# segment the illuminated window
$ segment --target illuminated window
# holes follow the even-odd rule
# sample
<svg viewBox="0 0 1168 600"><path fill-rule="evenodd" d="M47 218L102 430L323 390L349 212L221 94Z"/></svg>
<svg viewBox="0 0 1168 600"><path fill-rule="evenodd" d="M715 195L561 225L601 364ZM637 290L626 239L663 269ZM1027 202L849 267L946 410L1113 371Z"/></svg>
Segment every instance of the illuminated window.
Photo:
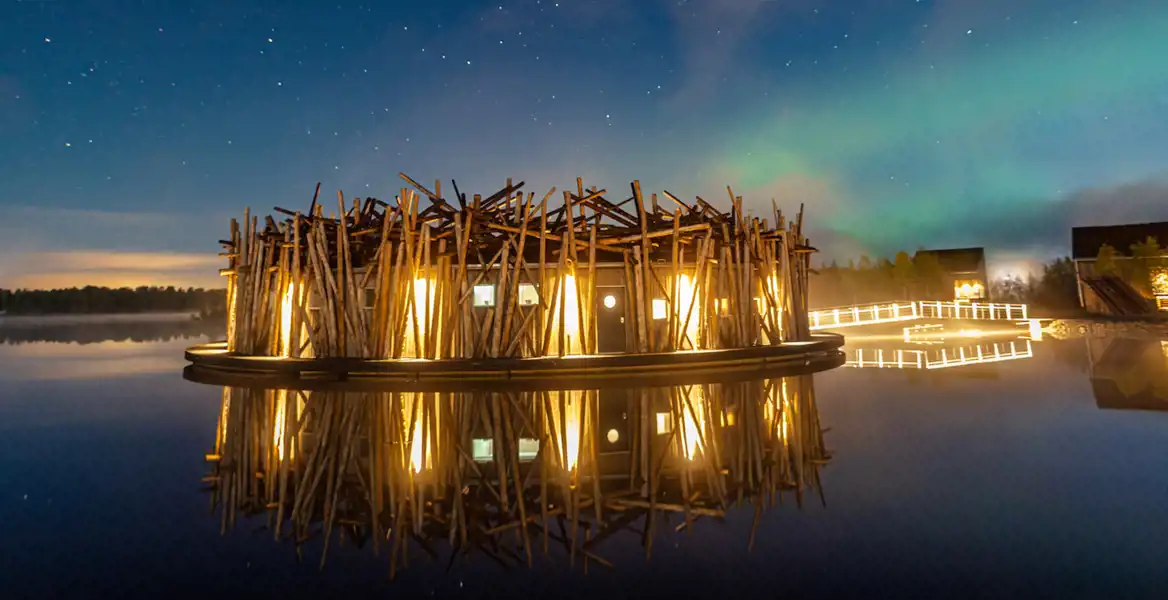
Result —
<svg viewBox="0 0 1168 600"><path fill-rule="evenodd" d="M473 306L478 307L490 307L495 305L495 286L491 284L475 285L473 291Z"/></svg>
<svg viewBox="0 0 1168 600"><path fill-rule="evenodd" d="M1151 283L1153 294L1157 296L1168 296L1168 270L1158 270L1151 275Z"/></svg>
<svg viewBox="0 0 1168 600"><path fill-rule="evenodd" d="M653 299L651 302L651 307L652 319L657 320L662 320L667 318L667 306L664 299Z"/></svg>
<svg viewBox="0 0 1168 600"><path fill-rule="evenodd" d="M610 294L604 296L603 300L603 304L605 308L610 309L614 308L616 304L616 297Z"/></svg>
<svg viewBox="0 0 1168 600"><path fill-rule="evenodd" d="M472 457L475 462L491 462L494 458L493 443L493 439L487 438L478 438L472 440ZM519 438L519 460L530 460L534 459L538 452L539 446L539 439Z"/></svg>
<svg viewBox="0 0 1168 600"><path fill-rule="evenodd" d="M955 299L959 300L972 299L984 298L984 290L983 283L978 280L954 280L954 287Z"/></svg>
<svg viewBox="0 0 1168 600"><path fill-rule="evenodd" d="M668 412L656 413L656 432L659 434L665 434L671 432L671 414Z"/></svg>
<svg viewBox="0 0 1168 600"><path fill-rule="evenodd" d="M518 301L521 306L533 306L539 304L539 295L536 287L532 284L521 283L518 288Z"/></svg>

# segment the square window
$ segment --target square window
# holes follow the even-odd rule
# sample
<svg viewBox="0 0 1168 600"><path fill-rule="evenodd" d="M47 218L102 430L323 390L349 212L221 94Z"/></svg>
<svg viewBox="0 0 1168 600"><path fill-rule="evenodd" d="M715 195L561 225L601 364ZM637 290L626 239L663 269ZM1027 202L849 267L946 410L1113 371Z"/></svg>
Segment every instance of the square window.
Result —
<svg viewBox="0 0 1168 600"><path fill-rule="evenodd" d="M473 292L473 307L490 307L495 305L495 286L492 284L474 285Z"/></svg>
<svg viewBox="0 0 1168 600"><path fill-rule="evenodd" d="M488 462L494 459L493 450L493 440L489 438L477 438L472 440L472 457L475 462Z"/></svg>
<svg viewBox="0 0 1168 600"><path fill-rule="evenodd" d="M657 434L665 434L670 433L672 428L671 413L667 412L656 413L656 430Z"/></svg>
<svg viewBox="0 0 1168 600"><path fill-rule="evenodd" d="M518 287L518 303L522 306L533 306L539 304L539 297L537 289L533 284L521 283Z"/></svg>
<svg viewBox="0 0 1168 600"><path fill-rule="evenodd" d="M539 449L539 440L532 438L519 438L519 460L532 460L537 456Z"/></svg>
<svg viewBox="0 0 1168 600"><path fill-rule="evenodd" d="M984 296L984 287L982 282L974 279L967 279L965 280L955 280L954 285L955 299L959 300L974 299L978 299Z"/></svg>
<svg viewBox="0 0 1168 600"><path fill-rule="evenodd" d="M651 300L651 307L652 319L657 320L662 320L667 318L667 306L665 300L659 298Z"/></svg>

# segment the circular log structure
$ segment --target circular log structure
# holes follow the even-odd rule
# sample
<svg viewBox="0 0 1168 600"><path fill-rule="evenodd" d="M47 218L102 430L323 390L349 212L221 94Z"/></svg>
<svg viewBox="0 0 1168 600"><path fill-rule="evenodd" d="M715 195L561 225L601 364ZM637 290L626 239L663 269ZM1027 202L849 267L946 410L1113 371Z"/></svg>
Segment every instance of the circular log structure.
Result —
<svg viewBox="0 0 1168 600"><path fill-rule="evenodd" d="M665 191L672 211L658 205L656 193L646 201L636 180L628 199L615 203L577 178L575 193L564 190L562 206L550 207L555 187L538 200L509 179L504 188L485 198L454 192L455 199L447 202L437 181L432 191L401 173L406 185L390 204L373 198L347 200L337 192L337 212L327 216L316 193L306 214L275 207L280 218L245 215L242 230L234 219L225 246L228 318L226 342L189 348L186 355L194 370L291 378L435 380L622 377L692 370L743 369L834 360L844 339L837 335L811 334L807 314L807 279L812 248L802 233L803 209L789 222L775 206L770 218L753 218L728 186L731 210L722 213L700 197L688 203Z"/></svg>

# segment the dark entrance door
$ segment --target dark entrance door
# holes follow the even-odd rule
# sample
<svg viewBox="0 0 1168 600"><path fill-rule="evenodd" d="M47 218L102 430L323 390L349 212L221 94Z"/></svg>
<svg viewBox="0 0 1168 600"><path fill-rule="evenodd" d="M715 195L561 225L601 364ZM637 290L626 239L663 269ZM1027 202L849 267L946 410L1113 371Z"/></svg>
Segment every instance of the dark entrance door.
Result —
<svg viewBox="0 0 1168 600"><path fill-rule="evenodd" d="M626 351L625 323L625 290L623 286L597 286L596 303L595 309L597 317L597 335L598 353L622 353Z"/></svg>

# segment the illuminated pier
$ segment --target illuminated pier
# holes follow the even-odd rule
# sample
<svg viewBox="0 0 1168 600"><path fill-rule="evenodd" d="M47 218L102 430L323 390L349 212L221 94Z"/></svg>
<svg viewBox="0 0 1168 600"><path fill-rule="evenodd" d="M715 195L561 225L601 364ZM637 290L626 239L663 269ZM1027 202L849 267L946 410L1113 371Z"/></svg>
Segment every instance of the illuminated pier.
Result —
<svg viewBox="0 0 1168 600"><path fill-rule="evenodd" d="M815 310L808 313L809 329L813 331L931 319L1006 321L1020 322L1029 320L1027 304L984 303L957 301L908 301L903 302L877 303Z"/></svg>

